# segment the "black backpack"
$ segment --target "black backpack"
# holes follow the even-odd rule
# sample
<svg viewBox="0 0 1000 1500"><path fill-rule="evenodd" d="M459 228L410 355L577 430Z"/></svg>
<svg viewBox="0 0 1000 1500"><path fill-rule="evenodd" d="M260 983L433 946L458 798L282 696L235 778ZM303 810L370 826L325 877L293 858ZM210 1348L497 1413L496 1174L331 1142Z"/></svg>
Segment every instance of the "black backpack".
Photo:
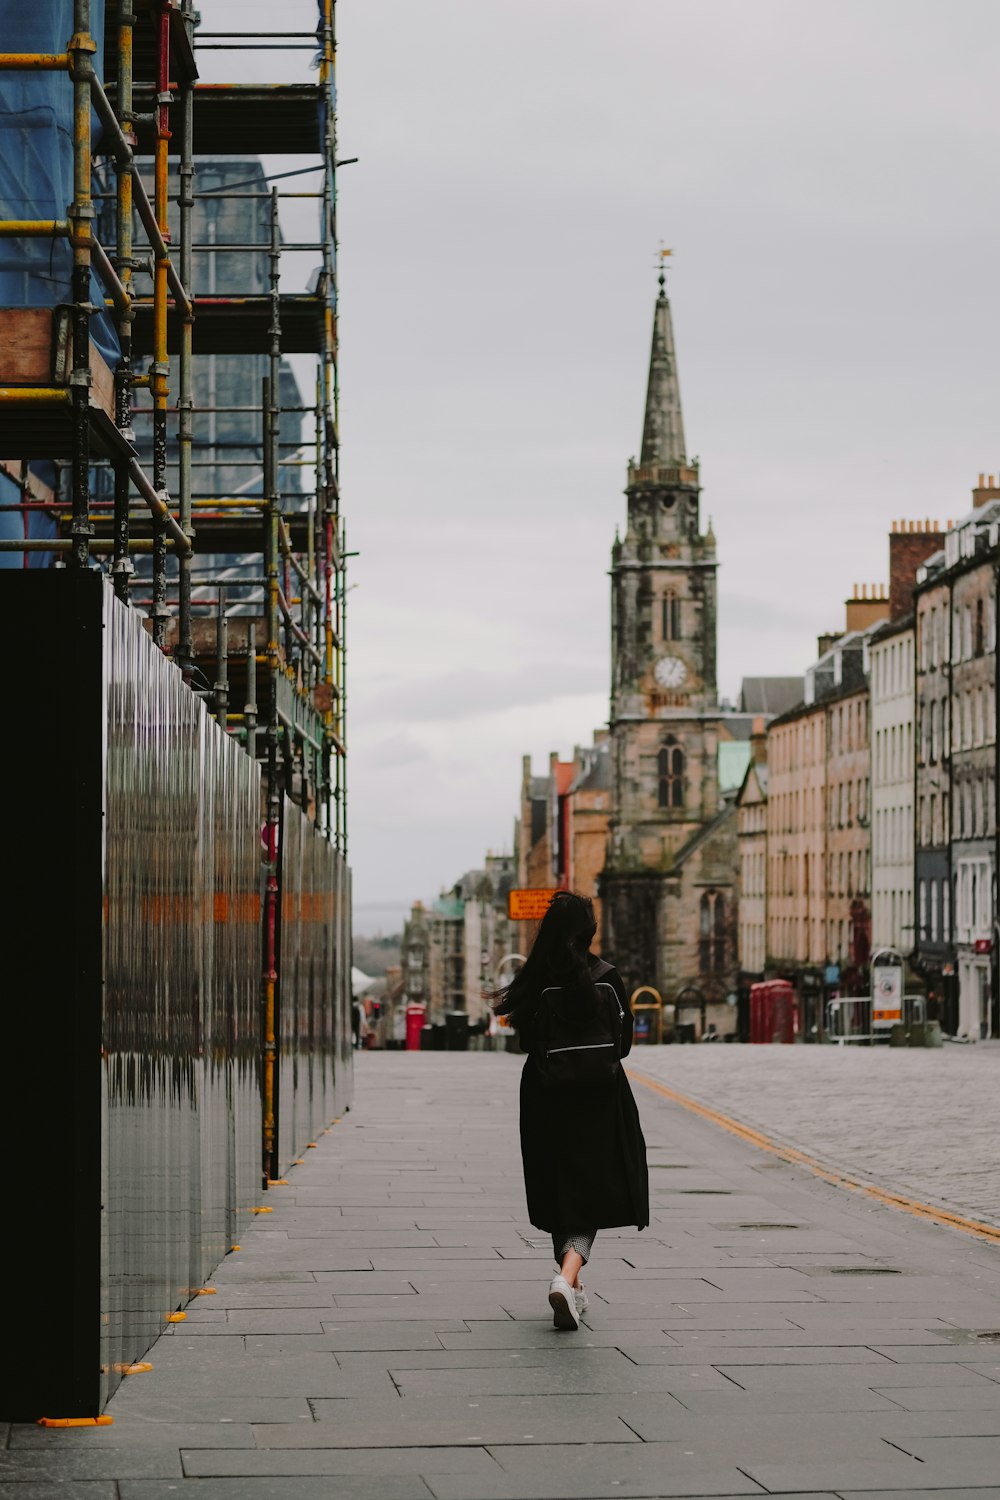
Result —
<svg viewBox="0 0 1000 1500"><path fill-rule="evenodd" d="M613 966L600 960L591 973L598 996L596 1011L583 1022L567 1020L559 1000L563 992L561 987L552 986L543 990L539 1000L538 1061L548 1085L555 1088L570 1088L611 1080L618 1071L621 1055L624 1013L617 991L603 976L611 972Z"/></svg>

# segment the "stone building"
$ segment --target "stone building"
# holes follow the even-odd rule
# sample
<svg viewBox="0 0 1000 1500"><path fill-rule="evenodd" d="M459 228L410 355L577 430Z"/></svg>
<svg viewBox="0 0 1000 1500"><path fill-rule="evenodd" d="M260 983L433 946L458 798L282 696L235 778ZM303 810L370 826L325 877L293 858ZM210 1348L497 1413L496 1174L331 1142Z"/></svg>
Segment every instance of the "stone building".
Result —
<svg viewBox="0 0 1000 1500"><path fill-rule="evenodd" d="M716 683L716 544L711 525L701 530L699 468L686 449L670 306L661 277L655 312L641 452L627 467L627 529L612 551L612 680L610 718L614 806L602 883L604 951L613 956L629 989L652 984L668 1002L694 1003L720 1032L733 1029L732 1013L725 1004L736 983L735 894L737 864L735 798L722 801L718 775L718 745L724 730Z"/></svg>
<svg viewBox="0 0 1000 1500"><path fill-rule="evenodd" d="M403 982L408 1001L426 1005L427 1021L432 1024L442 1024L448 1011L466 1009L463 907L461 899L453 893L443 894L430 908L416 901L404 926L402 950Z"/></svg>
<svg viewBox="0 0 1000 1500"><path fill-rule="evenodd" d="M974 508L947 533L943 549L928 559L919 576L915 597L916 631L915 754L916 859L915 878L916 961L927 982L930 1000L946 1031L975 1039L1000 1035L996 957L996 787L997 781L996 734L996 577L1000 559L1000 485L982 477L973 494Z"/></svg>
<svg viewBox="0 0 1000 1500"><path fill-rule="evenodd" d="M737 833L739 853L738 923L738 963L741 994L751 984L764 979L767 947L767 818L769 775L767 761L767 737L763 717L755 721L751 741L751 758L737 796Z"/></svg>

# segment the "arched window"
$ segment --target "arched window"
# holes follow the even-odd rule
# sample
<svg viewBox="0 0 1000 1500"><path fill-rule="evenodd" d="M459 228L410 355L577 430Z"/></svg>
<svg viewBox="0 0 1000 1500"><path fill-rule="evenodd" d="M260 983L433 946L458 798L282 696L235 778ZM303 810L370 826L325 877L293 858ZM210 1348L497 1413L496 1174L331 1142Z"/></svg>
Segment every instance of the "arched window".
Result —
<svg viewBox="0 0 1000 1500"><path fill-rule="evenodd" d="M684 803L684 784L685 756L673 736L668 736L658 755L658 801L661 808L681 808Z"/></svg>
<svg viewBox="0 0 1000 1500"><path fill-rule="evenodd" d="M662 595L661 605L662 617L661 622L663 641L674 641L680 638L680 602L675 590L669 589Z"/></svg>
<svg viewBox="0 0 1000 1500"><path fill-rule="evenodd" d="M701 896L700 911L700 966L702 974L718 974L726 969L726 907L724 893L714 890L708 890Z"/></svg>

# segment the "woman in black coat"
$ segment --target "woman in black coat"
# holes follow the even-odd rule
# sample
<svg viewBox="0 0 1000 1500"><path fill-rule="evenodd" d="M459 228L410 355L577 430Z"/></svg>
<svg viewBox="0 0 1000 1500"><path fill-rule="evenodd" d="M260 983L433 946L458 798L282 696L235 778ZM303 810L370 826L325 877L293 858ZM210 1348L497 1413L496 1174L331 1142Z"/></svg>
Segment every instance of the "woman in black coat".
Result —
<svg viewBox="0 0 1000 1500"><path fill-rule="evenodd" d="M529 957L499 1001L496 1013L509 1016L528 1055L522 1072L520 1096L520 1136L529 1219L535 1227L551 1232L558 1271L550 1286L549 1299L557 1328L576 1329L588 1303L579 1277L599 1229L628 1225L644 1228L649 1221L646 1149L635 1102L624 1069L611 1063L605 1076L588 1081L554 1077L552 1041L557 1032L563 1057L595 1055L593 1040L614 1034L620 1058L631 1048L633 1019L622 981L616 970L589 952L596 930L591 900L568 892L555 895L543 919Z"/></svg>

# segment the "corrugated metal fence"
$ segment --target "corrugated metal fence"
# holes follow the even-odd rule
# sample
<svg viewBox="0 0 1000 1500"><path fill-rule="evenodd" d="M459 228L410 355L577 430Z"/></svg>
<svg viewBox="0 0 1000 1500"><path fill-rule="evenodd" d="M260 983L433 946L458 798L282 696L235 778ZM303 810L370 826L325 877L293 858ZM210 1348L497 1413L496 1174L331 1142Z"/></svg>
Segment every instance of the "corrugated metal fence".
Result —
<svg viewBox="0 0 1000 1500"><path fill-rule="evenodd" d="M12 1287L33 1290L16 1310L4 1356L0 1418L95 1415L120 1380L120 1367L138 1359L228 1251L261 1198L261 801L259 768L215 723L146 634L138 617L119 604L96 572L5 573L0 588L0 623L18 643L17 721L31 730L8 826L18 865L9 912L13 968L11 1048L26 1105L11 1110L13 1158L19 1184ZM283 1164L350 1102L349 961L349 874L332 847L290 802L285 804L282 833L279 975L279 1150Z"/></svg>

